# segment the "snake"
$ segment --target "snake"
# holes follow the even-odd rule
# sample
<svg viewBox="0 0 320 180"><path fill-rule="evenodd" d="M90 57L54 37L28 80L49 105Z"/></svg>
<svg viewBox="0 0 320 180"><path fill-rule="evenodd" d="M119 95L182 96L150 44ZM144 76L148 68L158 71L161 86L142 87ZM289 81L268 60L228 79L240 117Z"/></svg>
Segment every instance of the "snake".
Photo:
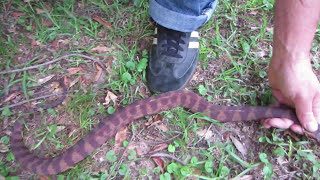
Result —
<svg viewBox="0 0 320 180"><path fill-rule="evenodd" d="M24 128L24 124L23 120L17 120L14 125L13 132L11 136L11 149L16 159L21 165L21 167L35 174L42 175L53 175L61 173L71 168L76 164L84 159L103 144L115 135L119 129L127 125L133 121L142 117L159 113L175 107L183 107L195 113L199 112L215 120L217 120L223 123L230 122L239 122L263 119L268 118L287 118L293 120L295 124L299 124L296 114L294 109L286 107L251 106L230 106L216 105L205 100L205 99L193 92L185 90L176 90L149 97L132 103L132 104L126 106L118 109L115 113L109 115L104 119L91 131L71 147L58 155L50 158L40 158L28 149L24 144L22 134ZM311 132L305 131L305 135L314 139L318 142L320 142L320 126L316 132ZM63 98L62 96L53 106L57 106Z"/></svg>

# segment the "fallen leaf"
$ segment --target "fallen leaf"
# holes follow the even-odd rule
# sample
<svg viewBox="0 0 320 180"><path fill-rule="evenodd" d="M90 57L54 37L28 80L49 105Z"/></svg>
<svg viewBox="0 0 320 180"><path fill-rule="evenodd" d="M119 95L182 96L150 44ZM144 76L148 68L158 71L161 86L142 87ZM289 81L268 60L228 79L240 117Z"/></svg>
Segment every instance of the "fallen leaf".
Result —
<svg viewBox="0 0 320 180"><path fill-rule="evenodd" d="M69 88L74 86L74 85L80 81L80 77L77 77L77 78L70 82L68 88L69 86Z"/></svg>
<svg viewBox="0 0 320 180"><path fill-rule="evenodd" d="M15 27L11 28L9 28L7 29L9 33L16 33L17 32Z"/></svg>
<svg viewBox="0 0 320 180"><path fill-rule="evenodd" d="M98 36L101 38L104 38L105 37L105 33L101 32L98 32Z"/></svg>
<svg viewBox="0 0 320 180"><path fill-rule="evenodd" d="M120 148L122 146L122 142L127 139L128 135L129 135L129 131L127 127L128 126L126 126L122 128L116 133L115 140L115 144L114 146L116 150Z"/></svg>
<svg viewBox="0 0 320 180"><path fill-rule="evenodd" d="M0 142L0 153L5 153L9 151L9 149L7 145L2 142Z"/></svg>
<svg viewBox="0 0 320 180"><path fill-rule="evenodd" d="M49 5L47 4L46 3L45 7L50 14L52 10L51 9Z"/></svg>
<svg viewBox="0 0 320 180"><path fill-rule="evenodd" d="M54 25L53 22L49 19L47 19L41 24L45 27L49 27Z"/></svg>
<svg viewBox="0 0 320 180"><path fill-rule="evenodd" d="M160 130L164 132L167 132L169 129L168 128L164 123L160 122L156 124L156 127Z"/></svg>
<svg viewBox="0 0 320 180"><path fill-rule="evenodd" d="M297 141L298 141L302 140L297 136L298 135L290 130L286 130L284 133L284 135L289 135L290 136Z"/></svg>
<svg viewBox="0 0 320 180"><path fill-rule="evenodd" d="M39 180L49 180L51 178L49 176L45 175L40 175L39 178Z"/></svg>
<svg viewBox="0 0 320 180"><path fill-rule="evenodd" d="M148 144L142 140L141 140L137 142L132 142L128 145L127 150L125 154L126 156L129 155L130 150L132 150L136 151L137 158L138 157L140 157L146 154L150 150L149 145L150 144Z"/></svg>
<svg viewBox="0 0 320 180"><path fill-rule="evenodd" d="M103 54L111 51L111 48L104 46L100 44L99 45L89 50L92 52L95 52L101 54Z"/></svg>
<svg viewBox="0 0 320 180"><path fill-rule="evenodd" d="M76 68L71 68L67 69L67 70L69 74L69 76L73 75L79 72L83 72L83 69L80 67L74 67Z"/></svg>
<svg viewBox="0 0 320 180"><path fill-rule="evenodd" d="M44 9L36 8L35 9L37 13L37 14L41 14L46 12Z"/></svg>
<svg viewBox="0 0 320 180"><path fill-rule="evenodd" d="M58 42L64 45L66 45L70 43L70 39L61 39L59 40L58 41Z"/></svg>
<svg viewBox="0 0 320 180"><path fill-rule="evenodd" d="M252 175L244 175L238 178L234 178L230 180L250 180L254 179L254 176Z"/></svg>
<svg viewBox="0 0 320 180"><path fill-rule="evenodd" d="M213 134L214 133L210 130L204 129L198 129L200 130L196 130L198 131L196 132L198 136L204 137L205 140L208 140L212 138Z"/></svg>
<svg viewBox="0 0 320 180"><path fill-rule="evenodd" d="M106 21L102 18L97 15L93 15L92 18L93 19L103 25L110 28L113 26L108 22Z"/></svg>
<svg viewBox="0 0 320 180"><path fill-rule="evenodd" d="M226 132L223 134L223 138L226 140L228 140L230 137L231 133L230 132Z"/></svg>
<svg viewBox="0 0 320 180"><path fill-rule="evenodd" d="M248 151L244 146L238 139L233 136L230 136L230 138L237 149L243 156L246 156L248 152Z"/></svg>
<svg viewBox="0 0 320 180"><path fill-rule="evenodd" d="M15 92L11 94L0 104L5 103L13 99L20 94L19 92Z"/></svg>
<svg viewBox="0 0 320 180"><path fill-rule="evenodd" d="M94 78L94 81L97 82L100 78L102 74L103 69L96 63L96 67L98 70L98 71Z"/></svg>
<svg viewBox="0 0 320 180"><path fill-rule="evenodd" d="M152 157L152 159L159 168L160 166L160 168L163 174L164 170L164 161L159 157Z"/></svg>
<svg viewBox="0 0 320 180"><path fill-rule="evenodd" d="M65 126L61 125L59 126L57 126L56 131L56 133L60 132L65 129Z"/></svg>
<svg viewBox="0 0 320 180"><path fill-rule="evenodd" d="M13 12L9 14L12 16L16 19L20 17L25 15L25 13L21 12Z"/></svg>
<svg viewBox="0 0 320 180"><path fill-rule="evenodd" d="M258 12L257 10L251 10L253 11L249 11L249 14L255 15L259 13Z"/></svg>
<svg viewBox="0 0 320 180"><path fill-rule="evenodd" d="M7 0L8 4L9 5L3 4L5 11L5 13L6 15L9 10L11 6L12 0Z"/></svg>
<svg viewBox="0 0 320 180"><path fill-rule="evenodd" d="M267 27L266 30L266 31L271 33L275 30L274 29L272 26L271 28Z"/></svg>
<svg viewBox="0 0 320 180"><path fill-rule="evenodd" d="M105 98L105 103L104 101L103 105L108 106L111 100L114 104L117 104L117 96L113 93L110 91L109 92L108 90L107 95Z"/></svg>
<svg viewBox="0 0 320 180"><path fill-rule="evenodd" d="M33 48L37 47L35 46L43 47L44 46L40 41L33 39L32 38L32 43L31 43Z"/></svg>
<svg viewBox="0 0 320 180"><path fill-rule="evenodd" d="M139 88L138 90L144 97L145 98L149 97L146 93L142 88Z"/></svg>
<svg viewBox="0 0 320 180"><path fill-rule="evenodd" d="M161 144L159 144L153 147L153 149L149 152L148 153L148 154L152 154L162 150L165 149L167 149L168 145L169 144L163 143Z"/></svg>
<svg viewBox="0 0 320 180"><path fill-rule="evenodd" d="M38 79L37 84L39 84L39 85L44 83L48 81L54 77L56 75L50 75L48 76L47 76L43 78Z"/></svg>

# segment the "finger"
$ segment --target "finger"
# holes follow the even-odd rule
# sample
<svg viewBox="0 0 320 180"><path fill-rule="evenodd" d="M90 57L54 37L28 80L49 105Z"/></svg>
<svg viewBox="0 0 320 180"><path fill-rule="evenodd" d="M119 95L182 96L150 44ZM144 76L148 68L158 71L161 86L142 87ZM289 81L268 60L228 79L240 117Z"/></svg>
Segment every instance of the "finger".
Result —
<svg viewBox="0 0 320 180"><path fill-rule="evenodd" d="M269 120L271 119L263 119L260 121L263 126L267 129L271 128L271 127L269 123Z"/></svg>
<svg viewBox="0 0 320 180"><path fill-rule="evenodd" d="M274 89L272 91L273 96L275 97L279 104L286 104L293 107L293 105L292 101L291 101L284 96L280 90Z"/></svg>
<svg viewBox="0 0 320 180"><path fill-rule="evenodd" d="M292 124L294 125L290 126L290 129L294 132L298 134L304 134L303 128L299 125L297 124Z"/></svg>
<svg viewBox="0 0 320 180"><path fill-rule="evenodd" d="M269 118L271 119L267 119L262 122L263 125L267 128L273 127L283 129L287 129L291 127L289 126L292 126L294 122L292 120L284 118Z"/></svg>
<svg viewBox="0 0 320 180"><path fill-rule="evenodd" d="M317 122L318 122L319 125L320 123L320 94L317 94L314 99L313 102L313 113Z"/></svg>
<svg viewBox="0 0 320 180"><path fill-rule="evenodd" d="M318 124L314 116L313 112L312 103L312 99L310 102L310 99L306 97L298 96L295 101L295 103L296 113L298 118L301 123L302 126L307 130L313 132L317 130L318 128Z"/></svg>

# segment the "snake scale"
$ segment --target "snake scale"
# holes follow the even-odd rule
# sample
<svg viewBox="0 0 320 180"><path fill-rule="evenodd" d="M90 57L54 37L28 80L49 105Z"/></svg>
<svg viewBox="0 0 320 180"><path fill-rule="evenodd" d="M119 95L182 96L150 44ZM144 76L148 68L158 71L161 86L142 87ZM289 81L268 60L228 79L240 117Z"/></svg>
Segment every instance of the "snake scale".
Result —
<svg viewBox="0 0 320 180"><path fill-rule="evenodd" d="M22 132L24 127L24 124L22 120L17 120L14 126L14 130L11 137L11 147L16 159L21 165L25 169L36 174L43 175L54 175L65 171L69 169L92 153L96 149L108 140L113 137L120 128L125 126L132 122L132 121L145 116L155 114L178 106L186 108L194 112L201 112L209 117L222 122L235 122L255 120L274 117L283 118L288 118L294 120L298 125L298 121L296 116L294 110L288 108L268 107L240 106L223 106L211 104L196 94L192 92L182 90L178 90L147 98L133 103L123 108L119 108L115 113L109 116L99 123L95 129L90 132L73 146L62 153L52 158L46 159L39 158L26 147L23 142ZM320 137L320 131L312 133L306 131L306 135L313 137L319 141ZM61 102L61 98L56 102ZM57 105L58 103L53 104Z"/></svg>

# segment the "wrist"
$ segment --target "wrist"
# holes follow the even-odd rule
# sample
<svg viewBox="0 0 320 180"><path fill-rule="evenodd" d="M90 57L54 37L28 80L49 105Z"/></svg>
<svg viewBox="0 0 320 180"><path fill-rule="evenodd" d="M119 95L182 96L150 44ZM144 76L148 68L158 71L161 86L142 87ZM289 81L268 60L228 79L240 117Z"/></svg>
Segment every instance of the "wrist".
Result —
<svg viewBox="0 0 320 180"><path fill-rule="evenodd" d="M275 68L281 68L289 66L298 66L303 64L304 65L311 65L310 58L310 54L309 50L301 50L303 49L296 47L292 47L285 46L281 47L275 47L274 50L272 58L270 63L270 67Z"/></svg>

